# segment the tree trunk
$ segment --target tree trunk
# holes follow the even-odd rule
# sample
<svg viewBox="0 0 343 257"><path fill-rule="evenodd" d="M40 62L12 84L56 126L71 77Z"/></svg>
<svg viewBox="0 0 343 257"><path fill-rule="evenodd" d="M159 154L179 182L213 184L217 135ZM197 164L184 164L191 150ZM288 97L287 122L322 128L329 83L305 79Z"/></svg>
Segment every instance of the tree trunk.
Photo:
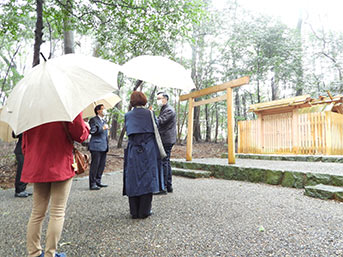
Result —
<svg viewBox="0 0 343 257"><path fill-rule="evenodd" d="M124 125L120 134L120 136L118 140L117 147L118 148L122 148L123 139L126 131L126 129L125 125ZM133 91L136 91L139 86L142 86L143 82L144 81L138 80L137 80L133 89ZM132 108L131 103L128 108L128 110L129 112Z"/></svg>
<svg viewBox="0 0 343 257"><path fill-rule="evenodd" d="M177 140L178 144L181 144L181 140L182 130L186 120L187 116L188 104L188 100L183 113L183 118L181 122L180 119L181 112L180 111L181 107L180 104L180 100L178 103L178 114L177 131Z"/></svg>
<svg viewBox="0 0 343 257"><path fill-rule="evenodd" d="M219 125L219 118L218 107L216 103L215 105L216 119L215 134L215 143L219 142L218 141L218 137Z"/></svg>
<svg viewBox="0 0 343 257"><path fill-rule="evenodd" d="M200 106L196 106L198 107L194 107L194 113L193 128L194 126L193 132L193 136L196 142L197 142L201 141L201 137L200 122Z"/></svg>
<svg viewBox="0 0 343 257"><path fill-rule="evenodd" d="M43 7L44 0L36 0L36 12L37 16L35 32L34 54L33 57L33 67L39 64L40 62L40 47L43 42L42 40L43 32Z"/></svg>
<svg viewBox="0 0 343 257"><path fill-rule="evenodd" d="M245 93L242 97L243 114L244 118L246 121L247 119L247 111L246 100Z"/></svg>
<svg viewBox="0 0 343 257"><path fill-rule="evenodd" d="M151 94L150 95L148 103L150 107L151 105L152 107L155 98L155 94L157 89L157 87L155 86Z"/></svg>
<svg viewBox="0 0 343 257"><path fill-rule="evenodd" d="M70 19L70 13L72 13L73 9L73 4L72 0L65 0L65 7L63 20L64 30L64 54L75 53L74 46L74 33L72 29L72 23Z"/></svg>
<svg viewBox="0 0 343 257"><path fill-rule="evenodd" d="M205 140L206 142L210 142L211 140L211 122L210 118L208 105L206 103L205 107L205 111L206 123L206 135Z"/></svg>
<svg viewBox="0 0 343 257"><path fill-rule="evenodd" d="M257 79L257 102L260 103L261 102L260 91L260 86L259 79Z"/></svg>
<svg viewBox="0 0 343 257"><path fill-rule="evenodd" d="M297 67L296 74L297 77L296 82L296 96L298 96L303 95L304 79L303 71L302 52L301 53L297 59L296 63L298 68ZM302 14L299 15L296 31L297 31L299 45L297 46L301 49L302 49L302 45L301 34L303 20L302 19Z"/></svg>
<svg viewBox="0 0 343 257"><path fill-rule="evenodd" d="M5 61L8 66L5 76L3 80L1 89L0 94L0 101L2 97L2 92L3 94L2 106L3 105L4 105L6 99L5 88L7 78L10 71L11 69L12 71L12 73L16 73L18 76L17 68L16 64L14 62L14 58L17 54L20 48L20 45L19 45L16 50L14 54L12 55L11 60L7 60L7 58L6 57L1 55L2 59Z"/></svg>
<svg viewBox="0 0 343 257"><path fill-rule="evenodd" d="M117 114L113 114L112 119L112 125L111 123L110 133L111 139L117 140L117 134L120 124L118 122L118 114L116 113ZM120 102L116 105L118 107L116 108L122 110L122 102Z"/></svg>
<svg viewBox="0 0 343 257"><path fill-rule="evenodd" d="M271 86L272 96L272 100L278 100L279 98L279 89L277 83L275 83L275 77L272 77L271 80Z"/></svg>

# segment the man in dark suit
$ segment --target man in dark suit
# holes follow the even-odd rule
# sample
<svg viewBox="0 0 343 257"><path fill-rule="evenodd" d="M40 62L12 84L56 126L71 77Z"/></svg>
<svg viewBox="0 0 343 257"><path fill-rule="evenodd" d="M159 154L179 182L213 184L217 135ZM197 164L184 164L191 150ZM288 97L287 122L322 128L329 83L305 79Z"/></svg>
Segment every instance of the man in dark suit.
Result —
<svg viewBox="0 0 343 257"><path fill-rule="evenodd" d="M90 132L91 136L88 148L91 153L91 162L89 176L89 182L90 190L98 190L102 187L107 187L107 185L101 183L102 175L105 167L106 159L106 155L108 151L108 131L109 127L104 119L104 105L100 104L95 107L94 110L96 116L90 119L89 126L90 124Z"/></svg>
<svg viewBox="0 0 343 257"><path fill-rule="evenodd" d="M173 146L176 142L176 114L174 108L168 104L169 98L167 94L163 92L159 92L157 95L157 103L161 108L160 113L157 119L157 123L159 131L164 148L167 155L162 161L164 178L165 187L169 193L173 192L172 181L172 171L170 163L170 159L171 153Z"/></svg>

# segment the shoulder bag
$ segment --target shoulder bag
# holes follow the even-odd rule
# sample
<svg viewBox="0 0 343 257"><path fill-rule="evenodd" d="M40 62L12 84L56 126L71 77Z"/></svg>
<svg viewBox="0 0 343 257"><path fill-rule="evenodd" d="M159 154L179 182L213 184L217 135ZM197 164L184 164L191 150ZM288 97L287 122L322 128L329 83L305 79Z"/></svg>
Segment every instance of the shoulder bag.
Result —
<svg viewBox="0 0 343 257"><path fill-rule="evenodd" d="M89 158L87 154L84 154L77 150L74 145L74 141L71 136L69 130L68 130L66 125L64 121L63 123L63 126L66 133L67 137L69 141L73 146L73 150L74 162L72 165L76 174L78 175L84 173L87 168L88 168L89 162Z"/></svg>
<svg viewBox="0 0 343 257"><path fill-rule="evenodd" d="M167 157L167 155L164 149L162 142L157 126L155 122L154 115L152 111L150 111L153 125L154 129L155 138L157 143L160 154L161 159L165 159L163 158Z"/></svg>

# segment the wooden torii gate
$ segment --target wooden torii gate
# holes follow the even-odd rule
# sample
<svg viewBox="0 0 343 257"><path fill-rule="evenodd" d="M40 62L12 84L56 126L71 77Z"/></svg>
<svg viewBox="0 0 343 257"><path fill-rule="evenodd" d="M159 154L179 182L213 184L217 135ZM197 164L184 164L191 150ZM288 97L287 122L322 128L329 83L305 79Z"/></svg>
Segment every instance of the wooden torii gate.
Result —
<svg viewBox="0 0 343 257"><path fill-rule="evenodd" d="M193 123L194 107L206 104L213 103L218 101L227 100L227 107L228 141L228 164L235 164L235 158L234 135L234 126L233 103L233 99L232 94L233 88L242 86L249 83L249 78L250 77L246 76L241 78L227 82L223 84L218 85L207 88L189 93L190 94L180 95L179 100L182 101L187 100L189 101L188 122L187 145L186 152L186 161L192 161L192 153L193 131ZM195 102L194 99L203 96L225 90L228 91L224 95L217 97L200 101Z"/></svg>

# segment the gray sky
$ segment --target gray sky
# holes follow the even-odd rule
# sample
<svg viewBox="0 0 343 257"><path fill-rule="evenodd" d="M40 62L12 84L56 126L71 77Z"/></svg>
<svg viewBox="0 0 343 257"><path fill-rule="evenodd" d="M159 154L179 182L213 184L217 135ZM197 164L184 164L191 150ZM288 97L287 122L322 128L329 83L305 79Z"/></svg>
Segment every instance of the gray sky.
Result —
<svg viewBox="0 0 343 257"><path fill-rule="evenodd" d="M269 14L281 18L281 20L290 26L294 27L301 11L304 15L303 17L315 27L324 26L324 27L343 32L343 17L342 13L343 5L343 0L238 0L238 3L246 8L256 12ZM226 0L212 0L215 6L219 7L223 6Z"/></svg>

